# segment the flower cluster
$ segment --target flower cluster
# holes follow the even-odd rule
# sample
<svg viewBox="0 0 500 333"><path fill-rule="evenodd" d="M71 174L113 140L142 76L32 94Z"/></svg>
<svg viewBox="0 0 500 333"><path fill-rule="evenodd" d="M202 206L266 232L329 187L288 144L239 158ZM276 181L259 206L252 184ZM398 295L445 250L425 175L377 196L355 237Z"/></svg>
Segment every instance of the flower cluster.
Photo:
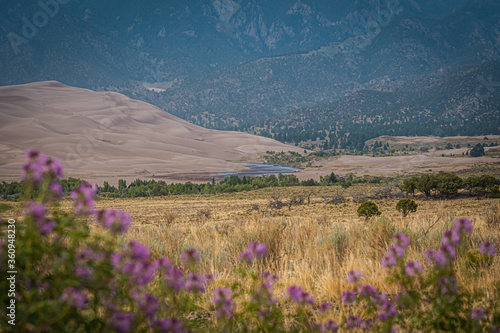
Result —
<svg viewBox="0 0 500 333"><path fill-rule="evenodd" d="M63 292L60 298L61 302L65 302L69 305L76 308L80 309L84 307L86 303L86 298L81 291L77 289L72 287L67 287Z"/></svg>
<svg viewBox="0 0 500 333"><path fill-rule="evenodd" d="M354 284L359 281L362 277L361 273L357 270L352 270L348 272L347 278L347 282L353 284Z"/></svg>
<svg viewBox="0 0 500 333"><path fill-rule="evenodd" d="M227 319L231 320L233 316L233 306L232 291L228 289L224 288L219 288L213 291L213 302L216 308L216 314L217 318L221 318L225 316Z"/></svg>
<svg viewBox="0 0 500 333"><path fill-rule="evenodd" d="M96 216L97 220L104 228L109 229L112 233L117 234L122 233L126 233L130 227L131 219L130 215L120 211L116 210L100 210L96 212ZM88 207L92 204L89 204L89 197L87 197L87 201L86 206ZM82 201L85 202L85 200Z"/></svg>
<svg viewBox="0 0 500 333"><path fill-rule="evenodd" d="M254 241L249 244L246 251L242 252L240 255L240 259L249 263L250 263L255 259L260 259L264 258L267 254L267 249L265 244Z"/></svg>
<svg viewBox="0 0 500 333"><path fill-rule="evenodd" d="M56 226L56 222L52 219L46 218L45 213L45 207L41 204L31 201L26 204L25 213L26 217L32 218L39 230L42 235L48 235L53 231Z"/></svg>
<svg viewBox="0 0 500 333"><path fill-rule="evenodd" d="M90 214L94 213L94 198L97 193L97 188L93 187L91 183L87 182L84 182L77 188L71 192L70 197L74 199L75 215Z"/></svg>
<svg viewBox="0 0 500 333"><path fill-rule="evenodd" d="M122 254L113 254L111 260L112 264L116 270L128 277L131 284L137 287L142 287L148 284L152 279L155 273L156 269L155 265L149 261L150 254L149 249L145 246L136 241L131 241L126 246Z"/></svg>
<svg viewBox="0 0 500 333"><path fill-rule="evenodd" d="M188 249L181 254L181 260L184 266L187 267L193 267L199 264L200 258L200 253L193 249Z"/></svg>
<svg viewBox="0 0 500 333"><path fill-rule="evenodd" d="M455 259L457 255L457 251L462 241L463 236L468 233L472 233L472 222L468 219L463 218L455 221L455 228L450 230L445 231L441 240L442 246L438 250L434 249L431 249L425 252L426 259L431 262L437 267L444 268L451 264Z"/></svg>
<svg viewBox="0 0 500 333"><path fill-rule="evenodd" d="M309 304L312 305L314 304L314 297L313 297L308 293L304 291L301 287L297 286L292 286L287 289L287 290L290 300L291 300L301 305Z"/></svg>
<svg viewBox="0 0 500 333"><path fill-rule="evenodd" d="M408 238L403 234L399 233L393 237L393 246L388 250L387 254L383 257L381 262L383 267L390 268L396 266L398 259L402 258L404 254L404 250L408 248L410 242Z"/></svg>
<svg viewBox="0 0 500 333"><path fill-rule="evenodd" d="M58 178L62 177L63 167L61 163L55 159L48 157L42 153L36 150L31 150L26 153L26 158L20 175L22 180L33 183L35 185L40 185L44 178L47 178L50 183L56 182Z"/></svg>

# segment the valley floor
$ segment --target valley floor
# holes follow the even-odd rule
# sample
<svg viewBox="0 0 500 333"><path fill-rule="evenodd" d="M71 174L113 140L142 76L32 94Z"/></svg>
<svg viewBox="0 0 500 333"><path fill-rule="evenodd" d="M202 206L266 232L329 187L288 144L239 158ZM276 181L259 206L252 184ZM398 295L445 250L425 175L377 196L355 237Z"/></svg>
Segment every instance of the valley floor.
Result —
<svg viewBox="0 0 500 333"><path fill-rule="evenodd" d="M386 282L387 270L382 267L381 260L391 243L393 234L401 232L409 236L411 242L407 259L425 262L424 253L427 249L439 247L443 232L452 227L455 220L460 217L468 217L473 221L474 231L467 242L469 248L476 248L485 241L500 245L500 200L461 198L446 200L424 200L423 196L414 199L419 204L418 211L404 218L395 209L397 199L387 199L375 200L383 215L368 221L357 217L356 211L359 204L351 201L376 190L378 185L356 184L342 193L349 202L335 205L325 201L340 193L341 187L313 187L268 188L248 192L214 195L190 195L150 198L122 199L98 199L97 208L116 208L130 213L133 219L132 226L128 234L116 240L121 243L135 238L151 248L154 257L168 257L178 264L180 252L193 247L202 254L201 271L216 274L214 286L228 286L232 281L231 272L239 266L239 255L249 243L256 240L267 245L270 255L259 268L281 275L281 283L277 288L277 295L285 295L286 286L301 285L321 301L331 302L339 308L337 321L347 309L340 304L341 293L349 288L346 279L347 271L358 268L363 275L362 283L371 285L390 294L397 293L397 287ZM499 292L500 287L496 281L500 275L500 257L496 256L490 266L474 268L465 256L456 262L460 287L473 291L484 286L494 294ZM270 207L270 203L277 200L287 202L293 197L305 199L303 204L277 209ZM20 204L8 202L13 208L3 213L4 218L19 217L22 211ZM71 202L67 199L63 204L64 209L71 210ZM206 299L206 310L210 311L210 298Z"/></svg>

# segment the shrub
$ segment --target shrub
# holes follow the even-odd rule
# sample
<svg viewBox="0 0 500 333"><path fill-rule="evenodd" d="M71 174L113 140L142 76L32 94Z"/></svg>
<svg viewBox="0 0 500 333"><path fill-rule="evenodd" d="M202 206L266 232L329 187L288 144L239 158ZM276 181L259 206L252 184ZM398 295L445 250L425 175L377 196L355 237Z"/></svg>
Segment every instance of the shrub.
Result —
<svg viewBox="0 0 500 333"><path fill-rule="evenodd" d="M378 208L378 207L374 202L370 201L365 201L367 202L363 202L359 207L358 206L357 213L359 217L363 217L367 220L372 217L375 216L381 215L381 213Z"/></svg>
<svg viewBox="0 0 500 333"><path fill-rule="evenodd" d="M485 151L483 145L482 145L478 143L475 147L471 149L470 154L471 157L480 157L485 155Z"/></svg>
<svg viewBox="0 0 500 333"><path fill-rule="evenodd" d="M416 184L417 189L421 192L425 194L426 198L429 198L431 195L431 191L435 189L436 187L436 178L434 175L430 174L425 174L421 176L420 177Z"/></svg>
<svg viewBox="0 0 500 333"><path fill-rule="evenodd" d="M417 176L413 176L413 177L403 180L403 183L400 189L408 194L410 194L411 193L414 197L415 191L417 188L417 183L419 178Z"/></svg>
<svg viewBox="0 0 500 333"><path fill-rule="evenodd" d="M416 212L418 207L418 204L414 201L410 199L405 198L398 201L396 208L398 211L402 213L404 219L410 212Z"/></svg>

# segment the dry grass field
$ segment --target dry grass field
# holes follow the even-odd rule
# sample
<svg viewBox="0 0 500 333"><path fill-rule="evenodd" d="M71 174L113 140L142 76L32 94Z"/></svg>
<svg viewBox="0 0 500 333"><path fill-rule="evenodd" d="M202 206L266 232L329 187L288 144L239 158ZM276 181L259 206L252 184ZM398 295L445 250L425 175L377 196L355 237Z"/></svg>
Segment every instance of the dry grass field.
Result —
<svg viewBox="0 0 500 333"><path fill-rule="evenodd" d="M248 192L209 196L193 195L152 198L122 199L100 199L97 203L98 208L114 208L126 211L132 215L133 223L129 233L116 241L121 242L136 239L150 247L155 257L168 257L178 264L180 252L192 247L202 254L201 270L215 275L215 281L208 290L221 286L229 286L233 280L232 272L239 266L239 255L249 243L256 240L267 244L269 255L261 268L281 276L281 282L276 294L286 298L286 286L301 285L319 300L331 302L338 310L338 321L347 309L340 302L341 293L350 289L345 277L349 270L358 269L363 273L362 284L370 284L383 291L393 294L397 292L397 287L386 282L387 270L382 267L380 261L391 244L393 235L398 232L406 234L411 241L407 259L424 262L423 254L427 249L438 247L444 231L451 228L456 218L467 217L473 220L474 230L468 241L469 248L477 248L482 241L492 242L498 247L500 243L500 203L498 199L481 199L459 198L446 201L415 199L419 206L418 211L403 219L401 215L395 208L397 199L375 200L383 215L368 221L357 217L356 210L359 205L351 199L375 191L377 185L357 185L345 190L344 194L349 202L335 205L324 201L341 191L341 187L317 187L271 188ZM464 258L456 261L459 284L472 291L485 286L490 293L489 297L498 297L500 290L498 282L500 275L500 258L496 255L490 267L474 267ZM269 202L278 198L286 203L290 198L304 196L304 204L276 209L269 207ZM20 214L20 207L4 212L4 218ZM71 202L66 200L62 207L69 209ZM210 309L210 300L207 295L206 310ZM311 192L309 204L306 198Z"/></svg>

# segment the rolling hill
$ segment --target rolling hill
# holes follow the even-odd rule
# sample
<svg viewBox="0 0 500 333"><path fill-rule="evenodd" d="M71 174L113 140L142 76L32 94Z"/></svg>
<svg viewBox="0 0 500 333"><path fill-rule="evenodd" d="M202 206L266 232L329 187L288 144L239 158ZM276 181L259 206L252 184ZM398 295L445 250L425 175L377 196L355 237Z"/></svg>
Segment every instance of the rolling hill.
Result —
<svg viewBox="0 0 500 333"><path fill-rule="evenodd" d="M380 89L362 90L348 95L332 103L327 103L314 107L295 110L282 117L277 117L254 129L283 142L299 142L320 139L325 148L353 148L362 150L366 140L382 135L403 136L443 136L500 134L500 95L498 94L500 73L500 62L494 61L439 75L431 75L410 80L392 89Z"/></svg>

